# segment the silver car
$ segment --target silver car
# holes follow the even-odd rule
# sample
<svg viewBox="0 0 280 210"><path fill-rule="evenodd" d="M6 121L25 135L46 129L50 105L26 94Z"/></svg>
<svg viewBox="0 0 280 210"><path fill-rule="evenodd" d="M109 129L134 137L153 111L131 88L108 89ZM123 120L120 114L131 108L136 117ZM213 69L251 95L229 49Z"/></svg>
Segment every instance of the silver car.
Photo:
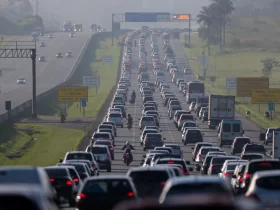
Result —
<svg viewBox="0 0 280 210"><path fill-rule="evenodd" d="M107 121L111 121L115 123L117 127L118 126L123 128L123 122L122 113L118 112L110 112L107 117Z"/></svg>
<svg viewBox="0 0 280 210"><path fill-rule="evenodd" d="M254 173L250 184L246 194L244 195L247 197L251 198L260 202L263 209L279 209L280 203L280 170L270 170L268 171L262 171Z"/></svg>
<svg viewBox="0 0 280 210"><path fill-rule="evenodd" d="M146 127L144 126L155 126L156 124L156 122L153 116L142 116L141 120L140 118L139 121L139 129L142 129Z"/></svg>

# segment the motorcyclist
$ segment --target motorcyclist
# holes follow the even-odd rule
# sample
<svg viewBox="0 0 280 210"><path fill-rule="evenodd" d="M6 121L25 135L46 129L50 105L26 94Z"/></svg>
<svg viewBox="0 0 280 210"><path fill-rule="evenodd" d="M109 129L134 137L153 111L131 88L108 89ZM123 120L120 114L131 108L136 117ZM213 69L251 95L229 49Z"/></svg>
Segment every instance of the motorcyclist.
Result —
<svg viewBox="0 0 280 210"><path fill-rule="evenodd" d="M131 93L131 97L134 101L136 97L136 95L135 90L133 90L133 92Z"/></svg>
<svg viewBox="0 0 280 210"><path fill-rule="evenodd" d="M133 120L133 119L129 113L127 116L128 125L132 126Z"/></svg>
<svg viewBox="0 0 280 210"><path fill-rule="evenodd" d="M66 114L62 112L60 113L61 121L62 122L64 122L66 119Z"/></svg>
<svg viewBox="0 0 280 210"><path fill-rule="evenodd" d="M131 157L131 162L133 160L133 156L132 155L131 150L134 150L134 148L130 143L128 140L124 146L123 146L122 150L125 150L123 156L123 160L125 158L125 154L128 153L129 153Z"/></svg>

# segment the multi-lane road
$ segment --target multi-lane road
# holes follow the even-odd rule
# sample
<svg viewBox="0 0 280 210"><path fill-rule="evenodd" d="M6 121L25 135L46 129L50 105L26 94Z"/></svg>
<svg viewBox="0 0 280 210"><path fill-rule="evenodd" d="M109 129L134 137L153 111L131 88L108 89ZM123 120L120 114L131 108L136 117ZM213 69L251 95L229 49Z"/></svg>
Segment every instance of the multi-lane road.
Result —
<svg viewBox="0 0 280 210"><path fill-rule="evenodd" d="M54 33L54 38L49 39L47 33L44 37L39 37L39 41L36 43L37 57L36 67L37 81L37 95L38 95L52 88L65 81L72 70L81 52L92 33L88 32L76 33L76 37L69 37L69 33L58 32L60 33ZM1 89L0 98L0 115L5 113L5 101L12 100L12 108L17 106L32 98L32 64L31 59L15 58L1 58L0 63L1 69L4 69L0 78L0 85ZM19 37L17 41L32 41L32 37L30 36ZM26 84L17 84L17 79L20 77L24 77L26 81ZM46 56L46 62L38 62L38 56ZM73 52L73 58L66 58L65 55L67 51ZM60 52L63 53L64 58L56 58L56 53ZM40 42L45 42L47 47L40 47ZM28 43L20 43L26 45ZM25 45L23 48L27 48Z"/></svg>
<svg viewBox="0 0 280 210"><path fill-rule="evenodd" d="M112 172L110 173L102 171L100 175L110 175L125 174L130 167L139 167L144 154L143 148L140 144L140 138L141 132L138 127L138 119L140 119L142 115L142 98L139 91L139 85L137 80L139 59L138 52L138 47L133 47L132 60L132 70L131 85L129 95L134 89L136 92L136 102L133 106L127 102L127 113L131 114L134 120L133 128L130 131L126 128L118 128L118 137L116 137L115 158L112 167ZM181 132L176 129L172 120L170 120L167 114L167 108L163 106L162 99L157 88L154 97L155 100L158 104L158 111L161 116L160 121L160 128L162 131L162 135L166 138L165 142L177 143L184 149L184 159L191 161L191 166L195 165L191 160L191 145L184 146L181 140ZM247 136L251 137L254 142L258 142L258 127L239 114L237 114L237 119L241 119ZM129 167L123 163L122 158L123 151L120 150L122 146L127 142L125 141L129 141L134 145L135 149L133 152L134 160ZM216 130L209 130L207 124L197 120L197 123L204 134L204 142L217 142L217 134ZM179 65L182 67L187 65L187 59L184 55L182 46L179 40L171 40ZM188 106L184 97L179 91L175 84L171 84L171 77L167 71L166 73L166 82L170 83L171 88L181 102L184 109L188 110ZM149 53L147 58L150 77L153 82L155 78L152 71L152 61L151 56L150 37L146 41L146 49ZM161 60L163 63L164 55L162 40L158 40ZM225 145L222 149L230 155L230 148ZM197 174L194 169L193 174ZM187 76L184 80L188 81ZM71 209L70 207L65 209Z"/></svg>

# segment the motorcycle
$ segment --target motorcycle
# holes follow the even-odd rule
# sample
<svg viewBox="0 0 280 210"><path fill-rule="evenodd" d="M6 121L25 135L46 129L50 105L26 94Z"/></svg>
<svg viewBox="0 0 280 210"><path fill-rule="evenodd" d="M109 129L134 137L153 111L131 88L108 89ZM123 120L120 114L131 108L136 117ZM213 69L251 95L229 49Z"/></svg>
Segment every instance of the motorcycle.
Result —
<svg viewBox="0 0 280 210"><path fill-rule="evenodd" d="M131 98L130 100L130 104L134 104L135 102L135 98Z"/></svg>
<svg viewBox="0 0 280 210"><path fill-rule="evenodd" d="M128 152L126 152L124 158L124 164L125 162L128 167L129 165L132 161L132 154Z"/></svg>
<svg viewBox="0 0 280 210"><path fill-rule="evenodd" d="M66 121L66 117L63 113L63 115L61 115L61 123L64 123Z"/></svg>

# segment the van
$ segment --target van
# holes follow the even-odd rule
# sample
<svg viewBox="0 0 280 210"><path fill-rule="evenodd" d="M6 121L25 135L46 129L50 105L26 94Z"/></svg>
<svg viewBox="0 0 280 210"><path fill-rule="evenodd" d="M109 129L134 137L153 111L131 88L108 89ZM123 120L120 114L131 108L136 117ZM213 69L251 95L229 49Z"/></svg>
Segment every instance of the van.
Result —
<svg viewBox="0 0 280 210"><path fill-rule="evenodd" d="M222 147L224 145L231 145L236 137L240 137L244 135L244 131L242 128L242 124L241 120L222 120L219 125L218 128L217 133L218 131L218 139L220 142L220 147Z"/></svg>

